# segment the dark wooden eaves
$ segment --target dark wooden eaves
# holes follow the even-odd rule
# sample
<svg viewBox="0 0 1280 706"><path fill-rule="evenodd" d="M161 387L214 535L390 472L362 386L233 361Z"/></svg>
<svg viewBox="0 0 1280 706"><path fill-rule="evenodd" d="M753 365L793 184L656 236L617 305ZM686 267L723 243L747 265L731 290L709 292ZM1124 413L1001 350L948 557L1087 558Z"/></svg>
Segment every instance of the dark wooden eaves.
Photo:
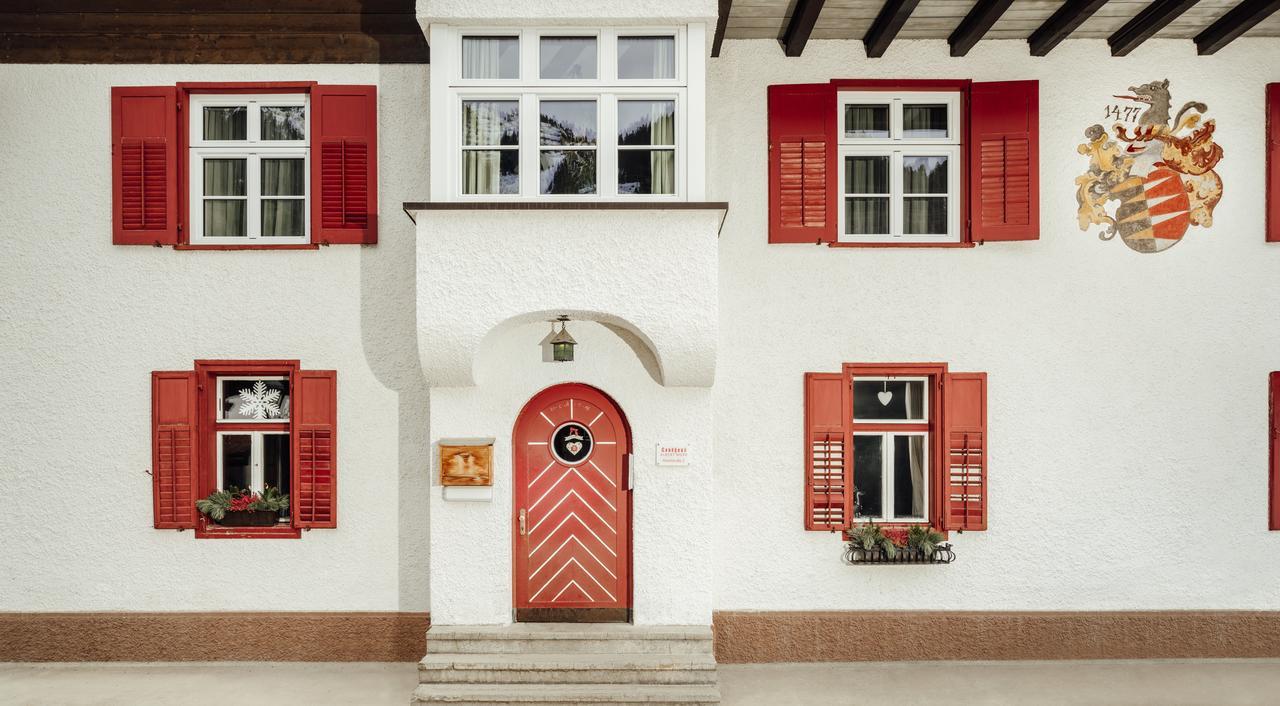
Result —
<svg viewBox="0 0 1280 706"><path fill-rule="evenodd" d="M1065 39L1107 2L1105 0L1068 0L1031 34L1028 40L1031 56L1045 56L1058 44Z"/></svg>
<svg viewBox="0 0 1280 706"><path fill-rule="evenodd" d="M951 57L963 57L981 39L1013 2L1013 0L979 0L948 38Z"/></svg>
<svg viewBox="0 0 1280 706"><path fill-rule="evenodd" d="M780 40L785 55L789 57L797 57L801 55L819 16L825 0L797 0L789 21Z"/></svg>
<svg viewBox="0 0 1280 706"><path fill-rule="evenodd" d="M1197 0L1155 0L1107 39L1113 56L1124 56L1128 54L1154 35L1187 10L1196 4Z"/></svg>
<svg viewBox="0 0 1280 706"><path fill-rule="evenodd" d="M882 57L918 4L920 0L887 0L863 39L866 55L873 58Z"/></svg>
<svg viewBox="0 0 1280 706"><path fill-rule="evenodd" d="M1280 0L1245 0L1238 5L1196 36L1194 39L1199 55L1210 55L1227 45L1280 8Z"/></svg>

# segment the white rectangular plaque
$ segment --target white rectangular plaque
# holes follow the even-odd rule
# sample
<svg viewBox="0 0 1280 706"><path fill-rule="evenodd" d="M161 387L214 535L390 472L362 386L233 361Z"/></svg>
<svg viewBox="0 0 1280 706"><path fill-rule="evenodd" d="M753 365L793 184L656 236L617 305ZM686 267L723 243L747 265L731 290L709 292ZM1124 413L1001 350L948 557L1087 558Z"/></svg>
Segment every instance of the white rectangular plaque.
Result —
<svg viewBox="0 0 1280 706"><path fill-rule="evenodd" d="M688 444L682 443L658 443L656 446L656 466L689 466L689 448Z"/></svg>

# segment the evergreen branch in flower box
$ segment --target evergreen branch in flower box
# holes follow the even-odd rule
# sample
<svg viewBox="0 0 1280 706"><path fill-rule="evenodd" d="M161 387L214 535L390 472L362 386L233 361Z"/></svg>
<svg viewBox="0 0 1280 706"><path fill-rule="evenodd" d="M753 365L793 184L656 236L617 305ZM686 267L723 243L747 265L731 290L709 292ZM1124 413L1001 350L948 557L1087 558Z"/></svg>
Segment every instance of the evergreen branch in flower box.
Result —
<svg viewBox="0 0 1280 706"><path fill-rule="evenodd" d="M260 511L277 513L289 509L289 498L276 487L267 487L262 495L233 486L224 490L216 490L195 503L196 509L217 523L224 520L229 512L249 512Z"/></svg>

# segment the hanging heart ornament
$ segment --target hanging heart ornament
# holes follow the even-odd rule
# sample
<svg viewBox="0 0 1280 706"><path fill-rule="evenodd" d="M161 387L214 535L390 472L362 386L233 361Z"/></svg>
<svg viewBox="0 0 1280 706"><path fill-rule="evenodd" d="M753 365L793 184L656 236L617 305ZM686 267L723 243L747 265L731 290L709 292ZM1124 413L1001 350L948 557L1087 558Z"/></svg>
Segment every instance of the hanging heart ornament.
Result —
<svg viewBox="0 0 1280 706"><path fill-rule="evenodd" d="M878 393L877 394L878 399L883 406L887 406L893 398L893 393L889 391L885 390Z"/></svg>

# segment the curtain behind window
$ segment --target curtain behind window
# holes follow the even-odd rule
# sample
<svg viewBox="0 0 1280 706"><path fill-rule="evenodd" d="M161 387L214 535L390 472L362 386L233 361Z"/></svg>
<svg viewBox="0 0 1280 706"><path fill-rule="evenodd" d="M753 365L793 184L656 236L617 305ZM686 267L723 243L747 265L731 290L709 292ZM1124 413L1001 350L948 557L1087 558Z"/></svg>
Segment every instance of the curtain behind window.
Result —
<svg viewBox="0 0 1280 706"><path fill-rule="evenodd" d="M651 186L653 194L675 194L675 150L653 150L651 154ZM675 145L675 119L673 102L658 101L651 104L651 143L655 145ZM656 52L660 57L664 52Z"/></svg>

